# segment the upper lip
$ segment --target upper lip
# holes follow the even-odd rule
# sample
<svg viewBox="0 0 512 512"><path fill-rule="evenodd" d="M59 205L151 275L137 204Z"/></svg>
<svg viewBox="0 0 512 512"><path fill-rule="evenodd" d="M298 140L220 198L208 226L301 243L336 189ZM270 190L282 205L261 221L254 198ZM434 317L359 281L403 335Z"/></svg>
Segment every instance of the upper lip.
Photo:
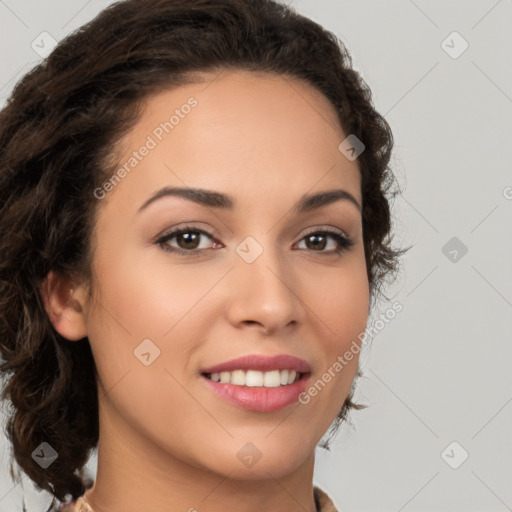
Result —
<svg viewBox="0 0 512 512"><path fill-rule="evenodd" d="M294 370L298 373L309 373L311 369L307 361L293 356L284 354L273 356L265 356L252 354L227 361L201 370L202 373L219 373L224 371L245 370L249 369L262 371L281 370L287 369Z"/></svg>

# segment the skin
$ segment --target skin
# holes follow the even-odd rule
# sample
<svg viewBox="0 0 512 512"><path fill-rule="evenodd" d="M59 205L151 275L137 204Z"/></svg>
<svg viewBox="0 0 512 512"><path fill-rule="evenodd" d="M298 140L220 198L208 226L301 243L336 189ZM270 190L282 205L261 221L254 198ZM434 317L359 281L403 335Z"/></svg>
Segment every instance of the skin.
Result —
<svg viewBox="0 0 512 512"><path fill-rule="evenodd" d="M185 511L314 511L313 478L315 447L334 420L350 390L358 362L358 354L306 405L296 403L278 411L261 413L239 408L217 397L201 382L200 369L247 354L290 354L308 361L312 369L310 384L316 382L367 326L369 296L360 210L348 200L341 200L304 215L293 214L292 208L303 194L342 188L362 202L358 161L349 161L337 148L345 138L330 102L315 88L294 78L225 70L219 75L205 75L207 80L160 93L147 100L141 119L122 141L123 163L172 112L193 95L199 103L99 204L94 236L94 298L88 300L86 283L79 284L51 272L46 283L45 302L54 327L68 340L89 339L98 370L100 425L97 480L85 496L96 512ZM208 208L183 198L165 196L137 214L138 208L157 190L165 186L189 186L222 192L234 197L238 206L232 211ZM200 237L200 257L168 253L153 240L187 223L213 234ZM312 228L330 228L348 235L355 244L340 254L333 253L337 241L329 237L325 247L315 248L305 237ZM263 253L250 265L236 253L236 247L249 235L263 247ZM133 354L143 339L151 339L161 354L147 367ZM241 463L236 453L249 441L263 454L252 468ZM186 251L187 245L176 237L166 243Z"/></svg>

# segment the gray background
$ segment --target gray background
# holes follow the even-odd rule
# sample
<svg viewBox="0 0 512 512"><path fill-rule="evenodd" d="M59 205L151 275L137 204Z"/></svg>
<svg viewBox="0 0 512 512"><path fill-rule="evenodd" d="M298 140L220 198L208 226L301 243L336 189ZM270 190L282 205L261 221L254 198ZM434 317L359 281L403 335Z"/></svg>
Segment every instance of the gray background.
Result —
<svg viewBox="0 0 512 512"><path fill-rule="evenodd" d="M315 483L324 488L343 511L512 511L512 265L512 143L512 4L510 0L435 1L417 0L294 0L289 4L335 33L350 49L356 66L372 89L377 109L386 117L394 132L396 147L393 166L404 194L395 202L397 244L415 245L404 258L402 274L387 294L401 303L404 309L375 336L362 355L364 377L359 382L356 399L371 406L352 415L352 424L343 425L329 454L318 448ZM41 58L30 46L45 31L58 41L112 2L99 0L0 0L0 105L4 104L15 82ZM15 487L8 472L9 445L0 437L3 464L0 470L0 512L18 511L24 494L30 512L42 511L49 498L36 491L28 479ZM382 303L373 315L375 320L391 305ZM93 456L88 465L94 474L96 461ZM465 39L469 46L461 55Z"/></svg>

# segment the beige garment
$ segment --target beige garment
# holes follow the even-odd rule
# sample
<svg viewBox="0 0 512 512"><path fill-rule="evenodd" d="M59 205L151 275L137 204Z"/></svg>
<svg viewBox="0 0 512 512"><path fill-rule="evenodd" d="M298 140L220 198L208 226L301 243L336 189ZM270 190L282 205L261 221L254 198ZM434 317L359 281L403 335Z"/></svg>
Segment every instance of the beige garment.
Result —
<svg viewBox="0 0 512 512"><path fill-rule="evenodd" d="M314 486L314 493L315 501L318 507L317 508L318 512L339 512L330 498L323 490L318 487Z"/></svg>
<svg viewBox="0 0 512 512"><path fill-rule="evenodd" d="M314 493L315 501L318 507L317 510L319 512L338 512L332 501L326 493L321 489L315 486L314 489ZM58 512L95 512L85 501L82 496L75 501L77 502L71 503L62 507Z"/></svg>
<svg viewBox="0 0 512 512"><path fill-rule="evenodd" d="M94 512L92 508L84 501L83 497L79 497L76 501L60 507L58 512Z"/></svg>

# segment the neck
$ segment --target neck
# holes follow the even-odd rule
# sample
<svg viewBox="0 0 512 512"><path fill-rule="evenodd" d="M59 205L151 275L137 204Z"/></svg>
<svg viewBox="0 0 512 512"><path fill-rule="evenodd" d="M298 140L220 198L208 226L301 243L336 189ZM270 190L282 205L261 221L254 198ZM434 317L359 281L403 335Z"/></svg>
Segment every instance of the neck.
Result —
<svg viewBox="0 0 512 512"><path fill-rule="evenodd" d="M228 510L236 510L240 512L259 512L263 510L286 512L317 512L313 495L312 472L310 478L306 478L301 474L294 474L278 479L270 478L266 480L243 481L230 479L228 475L209 475L194 469L182 473L179 478L174 474L167 479L156 482L140 471L131 471L129 476L118 467L111 469L108 479L105 475L106 465L98 466L98 474L94 485L85 495L86 502L92 507L94 512L138 512L142 510L150 510L154 512L166 512L178 510L193 512L204 510L211 512L224 512Z"/></svg>
<svg viewBox="0 0 512 512"><path fill-rule="evenodd" d="M259 512L263 510L286 512L316 512L313 491L314 450L290 473L276 476L278 467L273 466L271 471L266 470L262 458L259 464L259 478L247 479L233 479L235 469L239 469L239 461L222 473L212 471L207 468L196 466L167 452L159 445L153 444L146 438L124 424L112 424L107 428L100 419L100 441L98 445L98 468L94 486L85 493L85 499L95 512L139 512L146 509L155 512L181 511L194 512L205 510L212 512L224 512L231 509L240 512Z"/></svg>

